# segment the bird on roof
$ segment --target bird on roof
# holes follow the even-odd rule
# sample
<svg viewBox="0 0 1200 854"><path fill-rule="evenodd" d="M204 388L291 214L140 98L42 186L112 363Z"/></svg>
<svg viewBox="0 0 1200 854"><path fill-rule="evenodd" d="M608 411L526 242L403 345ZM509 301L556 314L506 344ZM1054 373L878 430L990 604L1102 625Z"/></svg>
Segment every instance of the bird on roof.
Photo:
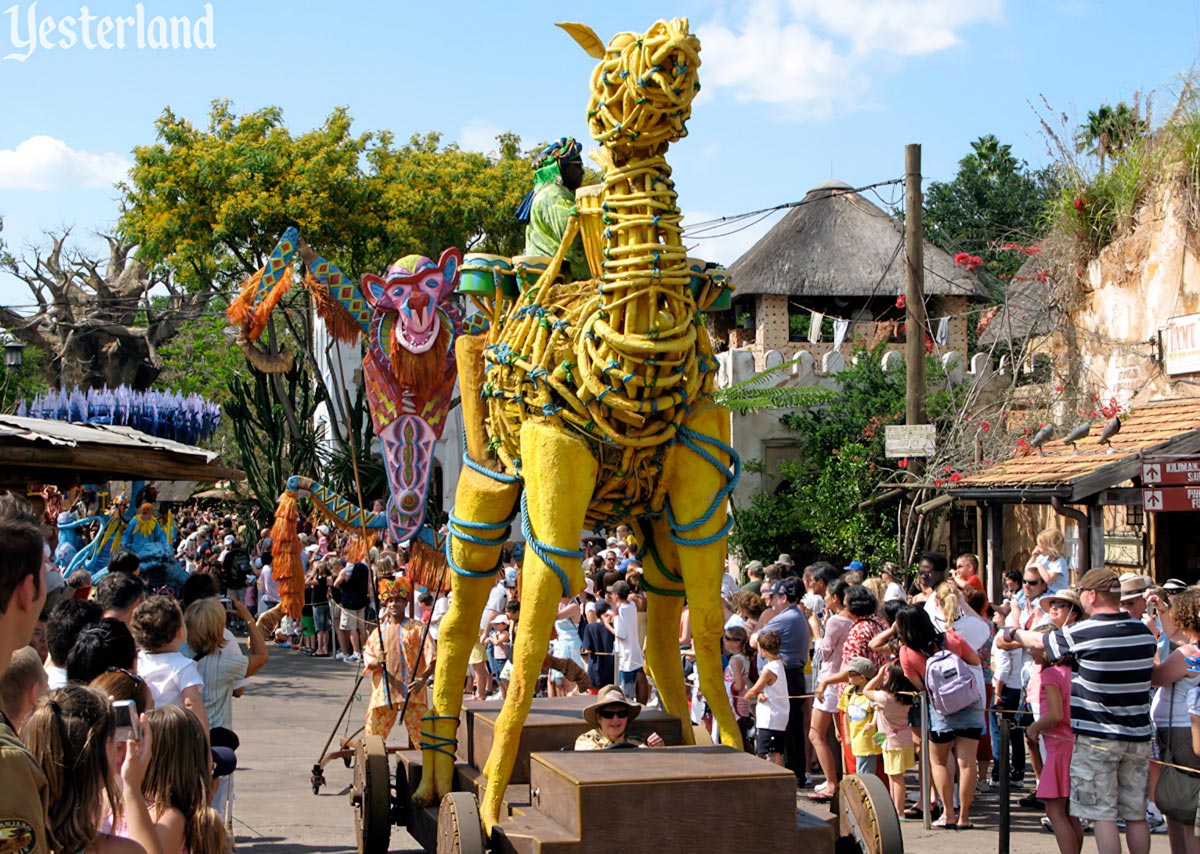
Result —
<svg viewBox="0 0 1200 854"><path fill-rule="evenodd" d="M1044 456L1044 450L1041 446L1053 436L1056 427L1051 423L1044 425L1037 431L1029 442L1030 447L1038 449L1039 455Z"/></svg>
<svg viewBox="0 0 1200 854"><path fill-rule="evenodd" d="M1070 444L1075 452L1078 452L1076 443L1089 435L1091 426L1091 421L1075 426L1063 440L1063 444Z"/></svg>
<svg viewBox="0 0 1200 854"><path fill-rule="evenodd" d="M1121 421L1119 416L1114 416L1105 426L1099 438L1100 444L1111 445L1111 439L1120 432L1121 426Z"/></svg>

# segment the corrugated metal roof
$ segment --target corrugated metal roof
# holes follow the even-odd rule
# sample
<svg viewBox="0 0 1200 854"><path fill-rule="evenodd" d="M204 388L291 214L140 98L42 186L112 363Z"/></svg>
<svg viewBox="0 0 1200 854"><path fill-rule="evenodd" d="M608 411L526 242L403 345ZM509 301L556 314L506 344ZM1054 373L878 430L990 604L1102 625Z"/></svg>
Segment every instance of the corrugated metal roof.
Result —
<svg viewBox="0 0 1200 854"><path fill-rule="evenodd" d="M138 477L169 481L192 481L245 480L242 471L222 465L218 452L152 436L129 427L65 422L0 414L0 478L15 482L31 476L50 476L51 472L70 478L90 473L102 474L110 478Z"/></svg>
<svg viewBox="0 0 1200 854"><path fill-rule="evenodd" d="M1089 436L1077 443L1077 453L1063 442L1062 433L1044 444L1040 455L1037 450L993 465L960 481L952 491L958 495L986 490L1050 490L1060 493L1068 492L1084 480L1109 481L1102 489L1133 477L1142 457L1150 454L1195 453L1200 449L1200 399L1188 399L1145 405L1132 410L1122 419L1121 428L1108 445L1100 444L1099 437L1107 421L1094 423Z"/></svg>
<svg viewBox="0 0 1200 854"><path fill-rule="evenodd" d="M101 444L112 447L153 448L209 462L217 458L218 454L204 449L152 436L129 427L86 423L71 423L52 420L6 415L0 415L0 438L15 438L73 447L83 444Z"/></svg>

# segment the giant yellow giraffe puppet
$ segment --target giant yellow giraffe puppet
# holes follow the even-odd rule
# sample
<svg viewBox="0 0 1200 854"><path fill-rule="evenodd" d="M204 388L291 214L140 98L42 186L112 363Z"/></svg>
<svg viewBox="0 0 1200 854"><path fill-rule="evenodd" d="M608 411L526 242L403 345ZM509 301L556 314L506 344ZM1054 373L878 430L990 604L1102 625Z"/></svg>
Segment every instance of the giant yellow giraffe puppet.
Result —
<svg viewBox="0 0 1200 854"><path fill-rule="evenodd" d="M481 811L487 832L496 825L560 599L584 589L580 531L627 522L637 527L649 596L646 662L667 711L686 719L687 707L676 639L684 594L689 600L702 688L706 696L722 696L720 583L730 522L725 507L740 465L729 443L729 414L711 400L716 364L687 270L674 184L664 156L670 143L683 137L698 84L699 43L684 19L657 22L645 34L620 33L606 47L587 26L561 25L600 63L593 74L588 123L607 160L603 194L603 274L589 282L552 283L565 251L561 249L539 281L513 301L498 303L487 334L457 340L468 458L458 487L447 547L454 595L441 627L433 708L423 727L423 777L413 800L430 805L450 791L464 677L508 523L517 512L529 547L524 566L521 632L517 635L512 683L497 723ZM740 748L740 735L729 704L716 703L714 709L723 743ZM580 226L573 217L561 246L569 246Z"/></svg>

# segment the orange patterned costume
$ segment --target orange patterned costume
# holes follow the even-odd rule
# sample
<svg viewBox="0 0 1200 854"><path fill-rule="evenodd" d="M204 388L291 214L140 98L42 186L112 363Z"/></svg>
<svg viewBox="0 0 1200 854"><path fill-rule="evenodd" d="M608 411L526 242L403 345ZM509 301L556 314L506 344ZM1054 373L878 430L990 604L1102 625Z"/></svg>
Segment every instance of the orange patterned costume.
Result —
<svg viewBox="0 0 1200 854"><path fill-rule="evenodd" d="M367 712L365 734L378 735L386 739L392 728L409 692L409 687L422 667L421 642L423 626L418 620L404 619L397 623L384 619L379 629L370 634L363 649L364 673L369 674L372 681L372 691ZM410 745L414 747L420 743L421 718L427 708L423 687L410 697L404 715L404 722L408 732ZM403 600L408 601L409 581L404 578L380 578L379 583L380 599L386 599L404 590ZM391 704L384 683L382 661L385 657L391 679ZM385 656L381 655L381 633L383 637Z"/></svg>

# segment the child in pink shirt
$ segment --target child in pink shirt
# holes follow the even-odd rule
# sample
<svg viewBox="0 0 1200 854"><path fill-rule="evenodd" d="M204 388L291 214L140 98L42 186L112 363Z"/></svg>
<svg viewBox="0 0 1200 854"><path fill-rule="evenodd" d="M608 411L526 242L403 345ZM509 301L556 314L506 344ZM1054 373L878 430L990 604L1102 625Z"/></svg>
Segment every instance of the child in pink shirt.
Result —
<svg viewBox="0 0 1200 854"><path fill-rule="evenodd" d="M1044 801L1046 813L1051 822L1061 854L1077 854L1083 846L1083 830L1079 819L1070 816L1068 810L1070 794L1070 770L1074 739L1070 724L1071 670L1065 665L1047 666L1044 652L1041 648L1032 650L1033 664L1027 692L1035 720L1026 733L1027 739L1040 748L1043 764L1035 796Z"/></svg>

